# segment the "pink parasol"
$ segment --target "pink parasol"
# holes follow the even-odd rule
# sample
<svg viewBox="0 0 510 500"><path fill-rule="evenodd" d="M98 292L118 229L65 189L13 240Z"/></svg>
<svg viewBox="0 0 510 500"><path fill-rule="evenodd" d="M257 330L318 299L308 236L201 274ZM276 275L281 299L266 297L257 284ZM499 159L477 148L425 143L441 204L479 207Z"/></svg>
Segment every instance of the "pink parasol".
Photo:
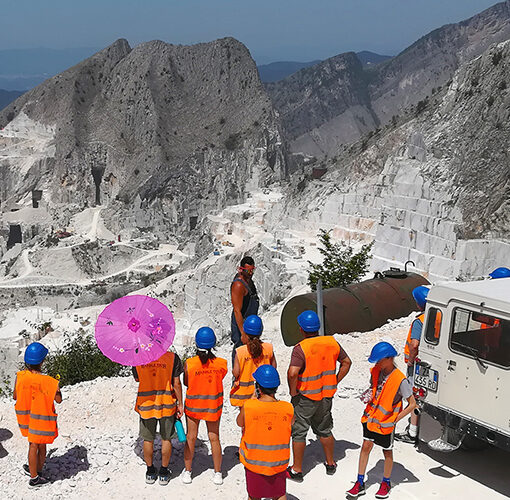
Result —
<svg viewBox="0 0 510 500"><path fill-rule="evenodd" d="M164 304L153 298L141 295L131 295L117 299L105 308L99 316L95 326L95 336L98 347L106 357L119 364L130 366L137 366L149 363L158 359L168 350L175 336L175 324L172 314Z"/></svg>

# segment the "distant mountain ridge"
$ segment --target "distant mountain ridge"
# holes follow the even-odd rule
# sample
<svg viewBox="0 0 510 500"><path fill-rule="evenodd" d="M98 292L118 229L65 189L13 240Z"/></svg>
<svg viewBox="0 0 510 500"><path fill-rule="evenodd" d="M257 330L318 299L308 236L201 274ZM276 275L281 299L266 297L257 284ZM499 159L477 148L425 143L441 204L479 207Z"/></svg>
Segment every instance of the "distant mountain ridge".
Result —
<svg viewBox="0 0 510 500"><path fill-rule="evenodd" d="M291 149L313 155L335 154L342 145L356 141L366 133L388 123L405 109L427 99L440 87L446 84L460 65L482 54L490 45L510 39L510 1L508 0L492 7L469 19L456 24L446 25L429 33L398 55L372 67L356 69L351 57L336 56L311 67L305 68L278 82L267 83L266 87L276 108L280 114L286 134L291 142ZM342 67L336 64L343 57L351 62ZM342 102L337 102L337 95L342 95Z"/></svg>
<svg viewBox="0 0 510 500"><path fill-rule="evenodd" d="M94 54L99 49L95 48L75 48L65 49L34 48L30 49L14 49L0 50L0 88L8 90L26 90L34 87L43 81L71 67Z"/></svg>
<svg viewBox="0 0 510 500"><path fill-rule="evenodd" d="M25 92L19 91L9 91L1 89L0 90L0 111L23 94Z"/></svg>
<svg viewBox="0 0 510 500"><path fill-rule="evenodd" d="M304 69L316 65L323 61L319 60L307 62L281 61L257 66L259 73L262 82L266 83L279 81L302 69ZM355 54L364 66L372 66L392 58L392 56L381 55L368 51L362 51Z"/></svg>

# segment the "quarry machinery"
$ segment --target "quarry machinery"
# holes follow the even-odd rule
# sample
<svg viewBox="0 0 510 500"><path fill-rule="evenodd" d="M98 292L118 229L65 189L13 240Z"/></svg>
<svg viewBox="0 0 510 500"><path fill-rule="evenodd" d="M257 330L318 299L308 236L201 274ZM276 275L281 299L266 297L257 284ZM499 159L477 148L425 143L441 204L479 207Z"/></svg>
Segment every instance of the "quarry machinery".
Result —
<svg viewBox="0 0 510 500"><path fill-rule="evenodd" d="M412 295L412 290L420 285L429 285L428 281L419 274L394 268L387 271L375 273L374 278L358 283L354 283L341 288L335 288L324 290L322 296L323 300L322 315L324 319L324 334L331 335L336 333L363 332L370 331L383 325L390 319L394 319L409 315L412 311L416 311L417 307ZM292 297L284 306L280 320L283 339L287 346L293 346L304 338L300 332L296 319L299 314L305 310L309 309L317 311L317 296L314 292Z"/></svg>
<svg viewBox="0 0 510 500"><path fill-rule="evenodd" d="M489 444L510 451L510 277L501 279L467 282L447 282L433 286L428 294L422 336L414 368L414 382L417 389L416 396L421 413L419 439L436 451L451 452L461 447L474 449ZM433 326L439 313L441 318L441 325L439 331Z"/></svg>

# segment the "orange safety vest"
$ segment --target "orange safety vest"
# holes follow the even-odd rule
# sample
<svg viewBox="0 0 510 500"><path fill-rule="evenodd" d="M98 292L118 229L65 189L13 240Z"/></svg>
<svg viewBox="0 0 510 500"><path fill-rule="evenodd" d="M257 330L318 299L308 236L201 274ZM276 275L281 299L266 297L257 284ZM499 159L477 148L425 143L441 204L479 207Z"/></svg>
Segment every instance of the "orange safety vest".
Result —
<svg viewBox="0 0 510 500"><path fill-rule="evenodd" d="M283 401L267 402L256 399L250 399L245 402L244 407L245 422L239 452L240 460L248 470L263 475L272 476L286 470L290 457L290 445L291 429L294 412L292 404Z"/></svg>
<svg viewBox="0 0 510 500"><path fill-rule="evenodd" d="M405 363L407 364L410 356L411 338L412 327L415 321L417 320L421 322L423 328L425 313L420 313L412 323L409 330L405 345L404 350ZM436 314L434 329L435 327L434 336L437 340L439 338L441 325L442 313L438 310Z"/></svg>
<svg viewBox="0 0 510 500"><path fill-rule="evenodd" d="M223 379L227 372L227 361L222 358L217 358L209 360L203 365L198 356L186 360L185 364L188 384L184 410L186 415L196 419L211 421L216 421L220 419L222 413L223 401Z"/></svg>
<svg viewBox="0 0 510 500"><path fill-rule="evenodd" d="M153 418L159 419L174 415L176 411L176 396L173 387L173 378L172 374L175 354L171 352L167 352L156 361L148 364L136 367L139 380L139 384L135 409L143 420Z"/></svg>
<svg viewBox="0 0 510 500"><path fill-rule="evenodd" d="M482 339L484 347L493 348L499 348L500 344L501 335L500 320L496 318L493 325L489 325L481 322L480 330L488 330L487 332L483 332L483 336Z"/></svg>
<svg viewBox="0 0 510 500"><path fill-rule="evenodd" d="M334 396L337 388L336 365L340 351L340 346L333 336L318 336L317 337L307 338L303 340L299 343L305 355L305 368L302 374L298 376L297 388L298 392L309 399L317 401Z"/></svg>
<svg viewBox="0 0 510 500"><path fill-rule="evenodd" d="M25 370L17 373L16 387L16 399L15 410L19 427L23 436L28 437L28 441L32 443L48 444L53 442L58 435L57 422L57 415L55 411L54 401L58 388L58 381L52 377L38 373L31 372L30 370Z"/></svg>
<svg viewBox="0 0 510 500"><path fill-rule="evenodd" d="M380 434L386 435L392 433L395 427L395 421L403 406L402 401L393 406L393 402L402 382L406 377L401 371L395 368L391 373L384 384L380 393L375 400L380 370L376 365L371 371L372 383L372 399L367 405L361 419L362 423L367 423L368 430Z"/></svg>
<svg viewBox="0 0 510 500"><path fill-rule="evenodd" d="M273 356L273 346L269 343L262 343L262 356L255 361L251 356L246 345L241 346L236 349L236 353L240 366L240 374L238 384L234 383L230 393L230 401L233 406L242 407L247 399L252 398L255 391L255 383L252 375L256 370L258 366L265 364L269 364Z"/></svg>

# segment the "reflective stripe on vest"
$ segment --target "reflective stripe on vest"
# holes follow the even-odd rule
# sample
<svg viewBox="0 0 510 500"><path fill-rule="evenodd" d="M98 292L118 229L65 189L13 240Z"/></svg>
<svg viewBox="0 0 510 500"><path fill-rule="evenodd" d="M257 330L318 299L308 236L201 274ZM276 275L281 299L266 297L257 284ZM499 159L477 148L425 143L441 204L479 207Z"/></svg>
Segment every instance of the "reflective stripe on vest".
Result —
<svg viewBox="0 0 510 500"><path fill-rule="evenodd" d="M223 405L223 380L227 372L227 361L222 358L215 358L203 364L198 356L186 360L185 367L186 365L187 381L188 385L184 411L187 416L197 419L209 421L217 421L221 417Z"/></svg>
<svg viewBox="0 0 510 500"><path fill-rule="evenodd" d="M368 430L381 434L391 434L395 426L395 421L402 408L402 400L395 405L393 403L402 382L406 378L404 374L395 368L388 377L376 399L376 395L380 369L376 365L371 372L372 394L372 400L367 404L361 419L361 423L367 423Z"/></svg>
<svg viewBox="0 0 510 500"><path fill-rule="evenodd" d="M245 422L240 447L240 461L252 472L269 476L277 474L285 470L290 458L290 448L291 426L294 413L294 409L290 403L281 401L271 402L265 402L250 398L244 405L244 414Z"/></svg>
<svg viewBox="0 0 510 500"><path fill-rule="evenodd" d="M240 368L240 374L238 383L234 383L230 393L230 401L233 406L243 406L246 400L251 399L255 391L255 384L252 375L259 365L265 364L269 364L273 355L273 348L271 344L267 343L262 343L262 356L255 361L250 355L246 344L236 349L236 356L239 362Z"/></svg>
<svg viewBox="0 0 510 500"><path fill-rule="evenodd" d="M333 397L337 388L336 369L336 365L340 351L340 346L334 337L328 336L318 337L307 338L299 343L303 351L305 358L305 369L298 377L297 389L301 394L310 399L318 401L328 397Z"/></svg>
<svg viewBox="0 0 510 500"><path fill-rule="evenodd" d="M137 411L142 419L147 419L154 418L159 419L173 415L176 411L177 402L173 386L173 375L172 375L175 357L174 353L167 352L157 360L148 364L136 367L139 381L139 385L135 407L135 411Z"/></svg>
<svg viewBox="0 0 510 500"><path fill-rule="evenodd" d="M29 442L43 444L53 443L54 439L58 436L57 421L57 416L54 406L54 399L58 389L58 381L50 376L32 372L28 370L25 370L17 373L16 384L16 394L17 398L15 406L15 410L20 430L23 436L27 437Z"/></svg>

